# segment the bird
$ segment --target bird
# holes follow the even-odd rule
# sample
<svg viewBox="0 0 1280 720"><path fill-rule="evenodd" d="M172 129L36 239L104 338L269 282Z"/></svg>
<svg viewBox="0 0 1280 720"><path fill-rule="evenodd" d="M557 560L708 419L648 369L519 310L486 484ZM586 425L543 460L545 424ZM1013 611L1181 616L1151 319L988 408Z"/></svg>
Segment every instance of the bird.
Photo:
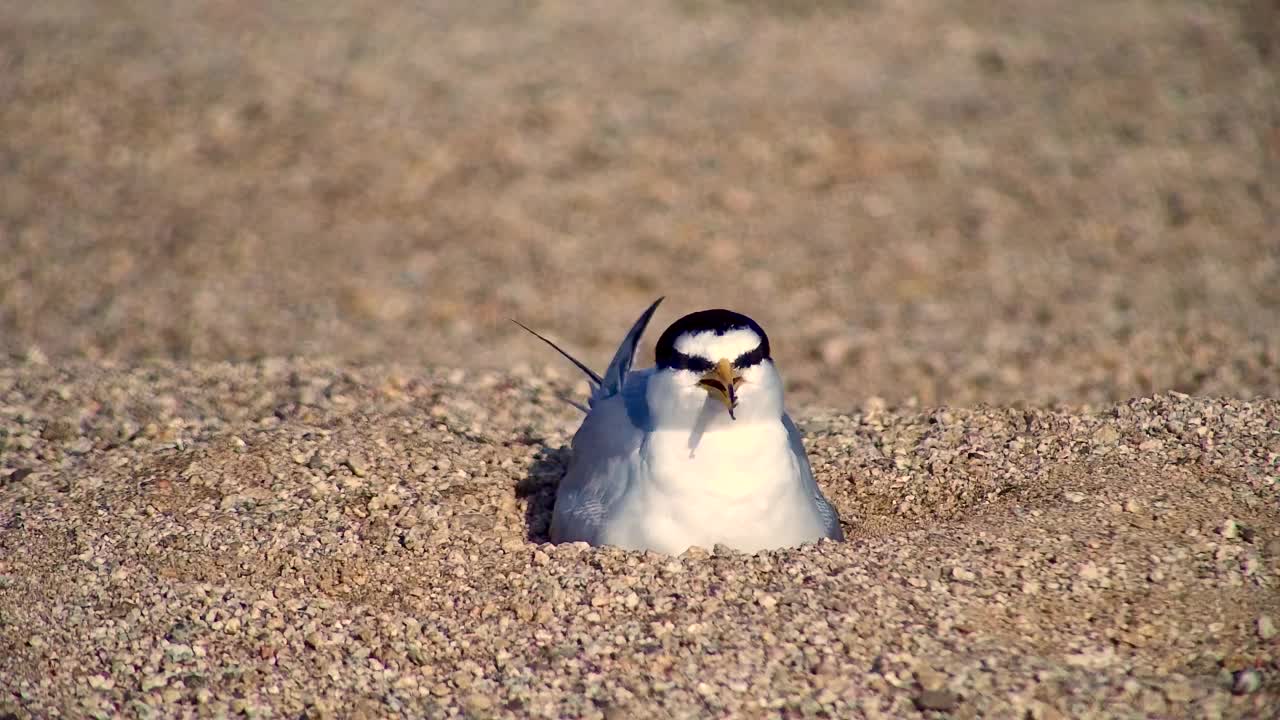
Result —
<svg viewBox="0 0 1280 720"><path fill-rule="evenodd" d="M844 540L838 513L816 484L798 428L783 407L783 381L772 359L767 333L750 317L725 309L707 309L680 317L657 340L654 367L633 371L634 357L644 331L663 298L659 297L641 314L621 342L602 376L549 340L516 320L518 325L556 350L586 374L592 386L583 421L572 438L569 465L557 489L549 532L552 543L576 542L678 555L695 546L710 550L719 544L746 553L803 545L824 539Z"/></svg>

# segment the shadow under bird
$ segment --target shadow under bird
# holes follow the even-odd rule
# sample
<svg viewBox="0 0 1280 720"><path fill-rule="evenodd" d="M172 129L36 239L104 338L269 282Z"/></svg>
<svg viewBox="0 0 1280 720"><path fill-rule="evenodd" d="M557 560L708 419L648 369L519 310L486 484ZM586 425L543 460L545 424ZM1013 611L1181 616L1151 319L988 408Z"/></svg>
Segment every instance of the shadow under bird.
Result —
<svg viewBox="0 0 1280 720"><path fill-rule="evenodd" d="M633 355L661 297L639 317L618 348L603 377L538 333L517 323L570 360L588 376L593 386L585 417L572 442L572 458L557 493L551 526L552 542L575 542L678 554L695 545L708 549L719 543L744 552L794 546L823 539L844 540L837 513L816 484L797 427L784 410L782 381L772 360L767 335L751 317L723 309L704 310L681 317L663 333L656 346L656 367L632 371Z"/></svg>

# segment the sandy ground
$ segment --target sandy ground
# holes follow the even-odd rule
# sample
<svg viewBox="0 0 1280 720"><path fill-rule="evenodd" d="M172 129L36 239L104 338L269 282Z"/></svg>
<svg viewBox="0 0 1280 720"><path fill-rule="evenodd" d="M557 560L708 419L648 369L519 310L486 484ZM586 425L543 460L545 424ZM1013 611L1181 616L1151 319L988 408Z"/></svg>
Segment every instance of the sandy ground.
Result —
<svg viewBox="0 0 1280 720"><path fill-rule="evenodd" d="M1280 8L1273 2L711 2L0 2L0 717L170 716L855 717L1273 717L1280 700L1280 45ZM577 415L555 397L582 389L566 365L506 321L516 316L601 365L638 311L665 294L656 329L689 310L724 305L750 314L768 329L820 482L842 514L850 541L746 557L718 549L675 558L544 544L547 516Z"/></svg>

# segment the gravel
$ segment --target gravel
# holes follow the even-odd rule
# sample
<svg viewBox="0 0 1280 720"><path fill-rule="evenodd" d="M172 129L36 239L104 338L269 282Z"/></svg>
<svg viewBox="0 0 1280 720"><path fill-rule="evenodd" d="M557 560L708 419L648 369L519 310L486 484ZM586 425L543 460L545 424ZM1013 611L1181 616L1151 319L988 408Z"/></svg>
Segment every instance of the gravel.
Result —
<svg viewBox="0 0 1280 720"><path fill-rule="evenodd" d="M756 717L1273 717L1280 695L1280 92L1280 15L1274 2L949 2L418 3L407 0L319 0L304 3L0 2L0 717ZM654 328L696 308L734 307L767 327L820 484L845 518L848 541L748 556L713 547L673 557L545 543L550 506L578 415L558 398L583 394L566 365L506 320L517 317L599 366L636 314L664 294Z"/></svg>
<svg viewBox="0 0 1280 720"><path fill-rule="evenodd" d="M1280 560L1270 542L1280 536L1280 401L1208 399L1168 393L1089 411L905 407L874 403L856 412L799 412L817 477L844 517L850 541L747 556L723 548L695 549L679 557L544 543L550 504L576 414L557 398L572 389L554 374L438 371L272 360L246 364L22 365L0 370L0 426L9 444L0 481L0 711L21 717L196 714L607 717L723 714L897 717L913 713L1048 717L1144 715L1265 717L1280 696L1273 617L1280 613Z"/></svg>

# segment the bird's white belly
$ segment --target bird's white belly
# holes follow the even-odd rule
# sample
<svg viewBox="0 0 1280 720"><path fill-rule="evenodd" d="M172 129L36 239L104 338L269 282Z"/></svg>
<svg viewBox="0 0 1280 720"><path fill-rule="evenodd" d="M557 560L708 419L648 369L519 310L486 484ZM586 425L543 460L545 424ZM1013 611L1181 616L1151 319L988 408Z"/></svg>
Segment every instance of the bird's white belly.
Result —
<svg viewBox="0 0 1280 720"><path fill-rule="evenodd" d="M718 543L746 551L797 544L814 539L821 533L809 498L805 497L798 466L782 424L737 425L732 432L709 432L702 435L691 451L688 431L655 431L648 437L638 456L644 481L633 484L614 511L616 523L608 534L609 544L679 553L693 545L709 548Z"/></svg>

